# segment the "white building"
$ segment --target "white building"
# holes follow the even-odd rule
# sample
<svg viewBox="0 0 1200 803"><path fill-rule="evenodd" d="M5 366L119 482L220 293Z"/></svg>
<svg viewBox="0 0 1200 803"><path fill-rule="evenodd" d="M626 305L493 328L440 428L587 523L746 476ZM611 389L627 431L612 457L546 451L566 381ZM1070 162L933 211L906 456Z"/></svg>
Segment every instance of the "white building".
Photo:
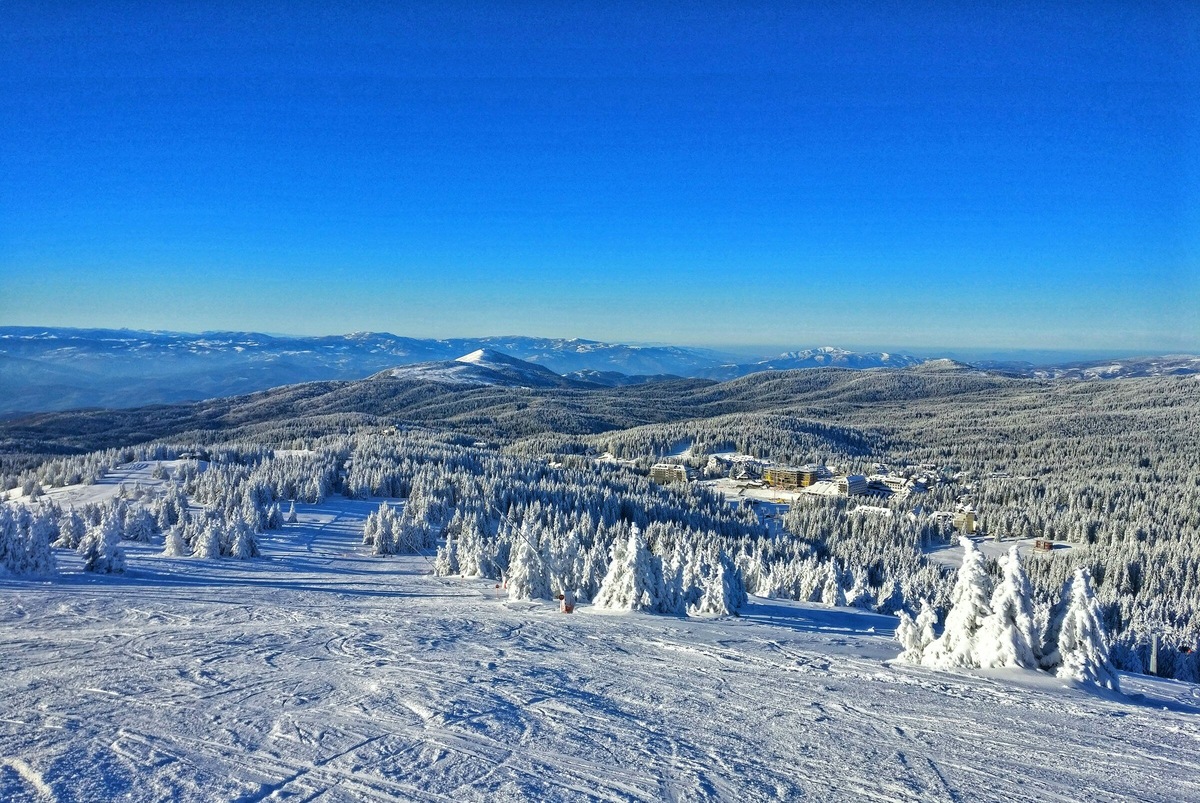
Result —
<svg viewBox="0 0 1200 803"><path fill-rule="evenodd" d="M867 493L869 488L868 482L865 476L861 475L849 475L838 478L837 483L839 493L846 496L859 495Z"/></svg>
<svg viewBox="0 0 1200 803"><path fill-rule="evenodd" d="M691 473L687 466L673 463L657 463L650 469L650 479L661 485L667 485L679 482L687 483L691 478Z"/></svg>

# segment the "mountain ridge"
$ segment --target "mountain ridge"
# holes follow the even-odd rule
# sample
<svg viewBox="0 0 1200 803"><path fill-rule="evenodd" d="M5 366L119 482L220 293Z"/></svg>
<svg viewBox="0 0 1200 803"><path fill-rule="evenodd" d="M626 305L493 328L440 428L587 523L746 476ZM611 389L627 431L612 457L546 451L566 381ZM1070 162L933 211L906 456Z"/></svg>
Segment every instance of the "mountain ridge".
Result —
<svg viewBox="0 0 1200 803"><path fill-rule="evenodd" d="M888 352L858 352L831 346L786 351L758 360L740 361L727 354L702 348L618 344L577 338L540 338L512 335L477 338L420 339L363 330L343 335L298 337L249 332L215 331L192 333L150 330L49 327L0 327L0 416L83 408L125 408L150 404L168 404L239 395L303 382L356 380L405 366L454 361L480 349L545 369L557 378L523 369L527 382L577 388L631 386L680 378L697 378L725 381L758 372L834 367L858 370L899 369L978 371L1033 378L1099 381L1129 377L1200 373L1200 357L1186 354L1044 365L999 361L960 362ZM444 365L441 381L462 381L470 372ZM490 375L486 383L477 371L477 384L513 384ZM438 380L439 372L430 368L425 379Z"/></svg>

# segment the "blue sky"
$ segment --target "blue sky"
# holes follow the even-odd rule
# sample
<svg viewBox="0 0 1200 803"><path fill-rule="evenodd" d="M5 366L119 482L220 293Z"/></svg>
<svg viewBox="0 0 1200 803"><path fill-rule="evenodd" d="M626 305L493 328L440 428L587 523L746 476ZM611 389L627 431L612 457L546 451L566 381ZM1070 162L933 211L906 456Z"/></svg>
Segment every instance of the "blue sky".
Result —
<svg viewBox="0 0 1200 803"><path fill-rule="evenodd" d="M1188 2L540 3L323 4L43 3L5 4L0 51L0 324L263 330L301 334L377 330L413 336L520 334L708 345L1200 350L1200 12Z"/></svg>

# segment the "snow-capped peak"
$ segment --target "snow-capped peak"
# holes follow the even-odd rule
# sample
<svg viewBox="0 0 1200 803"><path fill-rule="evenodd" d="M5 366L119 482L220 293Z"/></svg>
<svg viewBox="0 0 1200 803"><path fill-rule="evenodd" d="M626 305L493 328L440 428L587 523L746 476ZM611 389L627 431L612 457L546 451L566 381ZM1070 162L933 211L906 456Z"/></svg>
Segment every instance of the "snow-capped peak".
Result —
<svg viewBox="0 0 1200 803"><path fill-rule="evenodd" d="M488 362L494 362L495 352L481 348L455 359L458 362L476 364Z"/></svg>

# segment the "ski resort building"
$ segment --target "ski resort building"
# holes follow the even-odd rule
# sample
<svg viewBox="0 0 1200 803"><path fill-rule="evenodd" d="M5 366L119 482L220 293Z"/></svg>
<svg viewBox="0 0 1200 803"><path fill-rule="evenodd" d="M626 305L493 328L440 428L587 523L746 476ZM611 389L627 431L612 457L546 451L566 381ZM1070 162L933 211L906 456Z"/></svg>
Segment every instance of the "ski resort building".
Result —
<svg viewBox="0 0 1200 803"><path fill-rule="evenodd" d="M868 478L870 485L887 490L893 493L899 493L907 489L911 484L908 478L899 475L887 474L876 474Z"/></svg>
<svg viewBox="0 0 1200 803"><path fill-rule="evenodd" d="M823 465L809 464L801 467L779 466L774 466L764 469L763 476L764 481L771 486L786 489L807 488L828 475L828 471Z"/></svg>
<svg viewBox="0 0 1200 803"><path fill-rule="evenodd" d="M861 475L849 475L839 478L837 481L838 490L840 494L846 496L861 495L867 493L869 489L869 485L865 476Z"/></svg>
<svg viewBox="0 0 1200 803"><path fill-rule="evenodd" d="M976 531L976 524L975 513L972 511L963 511L955 514L953 518L953 526L961 532L967 534L974 534Z"/></svg>
<svg viewBox="0 0 1200 803"><path fill-rule="evenodd" d="M650 480L663 486L679 482L687 483L692 478L690 470L684 465L672 463L657 463L650 469Z"/></svg>

